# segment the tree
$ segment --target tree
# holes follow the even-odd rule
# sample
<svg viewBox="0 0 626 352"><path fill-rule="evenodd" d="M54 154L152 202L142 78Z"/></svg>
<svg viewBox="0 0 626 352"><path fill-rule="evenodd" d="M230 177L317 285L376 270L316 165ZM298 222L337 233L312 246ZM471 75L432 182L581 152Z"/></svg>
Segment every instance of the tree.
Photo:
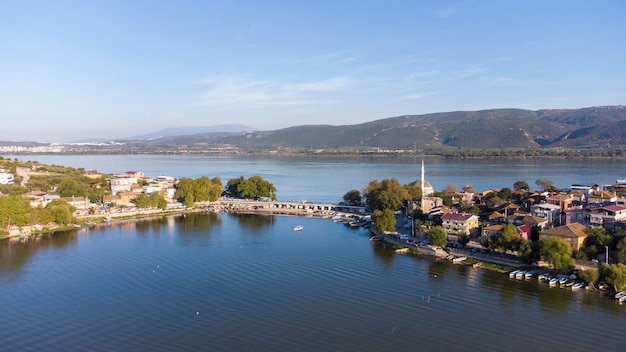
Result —
<svg viewBox="0 0 626 352"><path fill-rule="evenodd" d="M342 200L348 205L355 205L360 206L361 204L361 194L359 190L353 189L345 193Z"/></svg>
<svg viewBox="0 0 626 352"><path fill-rule="evenodd" d="M556 188L554 185L552 180L544 178L543 178L535 181L535 184L540 187L541 190L544 191L552 191L556 189Z"/></svg>
<svg viewBox="0 0 626 352"><path fill-rule="evenodd" d="M464 186L463 185L462 191L466 193L475 193L475 190L473 185L469 184Z"/></svg>
<svg viewBox="0 0 626 352"><path fill-rule="evenodd" d="M81 184L75 179L66 179L61 182L57 188L57 191L61 197L86 196L87 192L85 185Z"/></svg>
<svg viewBox="0 0 626 352"><path fill-rule="evenodd" d="M446 193L451 194L457 193L458 191L458 187L453 183L449 183L446 188Z"/></svg>
<svg viewBox="0 0 626 352"><path fill-rule="evenodd" d="M579 274L580 277L585 281L590 284L594 284L598 282L599 278L599 271L596 269L589 269L587 270L582 270Z"/></svg>
<svg viewBox="0 0 626 352"><path fill-rule="evenodd" d="M497 239L497 247L503 252L509 250L513 251L518 247L520 242L520 238L514 225L510 223L508 223L503 227L501 236Z"/></svg>
<svg viewBox="0 0 626 352"><path fill-rule="evenodd" d="M367 205L374 209L382 210L389 209L393 211L397 211L403 206L405 202L411 199L410 193L402 186L400 184L397 179L394 178L390 179L386 179L381 182L374 180L369 183L365 190L365 196Z"/></svg>
<svg viewBox="0 0 626 352"><path fill-rule="evenodd" d="M457 238L457 242L463 246L465 246L469 243L470 239L468 235L464 233L461 233Z"/></svg>
<svg viewBox="0 0 626 352"><path fill-rule="evenodd" d="M616 264L604 264L600 267L599 272L599 277L603 280L608 284L613 286L616 291L621 291L626 289L626 265L620 263Z"/></svg>
<svg viewBox="0 0 626 352"><path fill-rule="evenodd" d="M616 247L617 251L616 252L617 261L620 263L626 264L626 238L622 238L618 243Z"/></svg>
<svg viewBox="0 0 626 352"><path fill-rule="evenodd" d="M54 220L57 224L69 224L73 222L73 214L76 208L72 206L64 200L60 199L55 199L46 205L45 209L49 211Z"/></svg>
<svg viewBox="0 0 626 352"><path fill-rule="evenodd" d="M520 191L520 190L529 191L530 189L530 188L527 182L522 180L518 180L520 181L516 181L513 186L515 190Z"/></svg>
<svg viewBox="0 0 626 352"><path fill-rule="evenodd" d="M506 201L510 201L512 198L512 193L511 189L504 187L506 188L502 188L498 193L499 197L504 200Z"/></svg>
<svg viewBox="0 0 626 352"><path fill-rule="evenodd" d="M137 208L147 208L151 206L149 197L147 194L143 193L140 193L134 200L134 202Z"/></svg>
<svg viewBox="0 0 626 352"><path fill-rule="evenodd" d="M521 240L518 252L518 256L527 264L533 264L539 261L540 257L539 247L533 243L527 240Z"/></svg>
<svg viewBox="0 0 626 352"><path fill-rule="evenodd" d="M447 234L443 228L444 227L438 226L434 226L436 227L431 228L429 232L429 236L432 243L441 247L445 247L447 243Z"/></svg>
<svg viewBox="0 0 626 352"><path fill-rule="evenodd" d="M382 232L387 231L394 231L396 222L395 217L395 212L389 209L380 210L376 209L372 214L372 220L378 230Z"/></svg>
<svg viewBox="0 0 626 352"><path fill-rule="evenodd" d="M23 226L28 224L29 220L28 213L30 210L30 204L28 200L18 195L9 195L7 196L0 196L0 223L4 229L9 225Z"/></svg>
<svg viewBox="0 0 626 352"><path fill-rule="evenodd" d="M193 179L187 178L181 178L177 185L176 198L187 206L189 207L194 205L195 200L195 183Z"/></svg>
<svg viewBox="0 0 626 352"><path fill-rule="evenodd" d="M568 268L574 264L574 260L572 257L572 251L568 244L564 241L557 238L549 237L541 240L540 254L544 261L549 262L556 269Z"/></svg>

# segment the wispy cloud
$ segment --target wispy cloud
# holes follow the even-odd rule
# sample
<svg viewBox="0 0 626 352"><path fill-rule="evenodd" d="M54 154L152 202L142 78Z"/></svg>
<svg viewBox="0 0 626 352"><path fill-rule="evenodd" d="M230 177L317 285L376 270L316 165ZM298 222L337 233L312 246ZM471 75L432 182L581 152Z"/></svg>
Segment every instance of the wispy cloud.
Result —
<svg viewBox="0 0 626 352"><path fill-rule="evenodd" d="M419 93L411 94L403 96L400 97L401 100L417 100L422 99L426 97L434 95L440 93L436 91L432 92L424 93Z"/></svg>
<svg viewBox="0 0 626 352"><path fill-rule="evenodd" d="M209 87L202 95L200 105L221 105L244 104L250 106L296 106L323 103L325 93L342 91L350 85L350 79L346 77L338 77L317 81L295 82L285 82L270 80L257 80L238 75L223 74L203 79L202 83Z"/></svg>
<svg viewBox="0 0 626 352"><path fill-rule="evenodd" d="M434 17L440 19L445 19L451 17L457 11L457 7L450 6L448 7L442 8L434 12Z"/></svg>

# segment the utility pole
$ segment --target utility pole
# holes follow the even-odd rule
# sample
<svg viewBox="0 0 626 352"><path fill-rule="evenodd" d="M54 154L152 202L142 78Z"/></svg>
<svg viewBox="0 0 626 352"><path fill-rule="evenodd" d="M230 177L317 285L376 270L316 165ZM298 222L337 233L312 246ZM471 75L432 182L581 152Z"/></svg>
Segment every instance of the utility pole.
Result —
<svg viewBox="0 0 626 352"><path fill-rule="evenodd" d="M608 264L609 264L609 257L608 246L605 246L605 263Z"/></svg>

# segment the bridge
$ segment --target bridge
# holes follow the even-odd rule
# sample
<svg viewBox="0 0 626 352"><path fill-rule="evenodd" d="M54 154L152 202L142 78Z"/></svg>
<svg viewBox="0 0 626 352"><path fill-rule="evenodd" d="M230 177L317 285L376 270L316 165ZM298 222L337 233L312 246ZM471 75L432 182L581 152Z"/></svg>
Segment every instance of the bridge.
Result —
<svg viewBox="0 0 626 352"><path fill-rule="evenodd" d="M282 214L305 215L330 216L336 213L346 213L362 215L368 214L367 208L360 206L353 206L338 204L306 202L302 201L298 202L282 201L262 201L228 198L220 198L217 202L205 203L199 203L196 205L205 206L209 208L215 207L220 210L240 212L250 212L265 213Z"/></svg>

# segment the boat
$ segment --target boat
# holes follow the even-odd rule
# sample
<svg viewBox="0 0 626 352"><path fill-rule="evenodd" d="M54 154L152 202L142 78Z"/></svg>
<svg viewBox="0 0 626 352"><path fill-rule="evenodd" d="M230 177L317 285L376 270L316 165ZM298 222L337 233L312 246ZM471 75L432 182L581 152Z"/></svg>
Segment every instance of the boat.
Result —
<svg viewBox="0 0 626 352"><path fill-rule="evenodd" d="M552 286L556 286L558 284L559 280L559 279L555 277L556 278L551 278L549 281L549 285Z"/></svg>
<svg viewBox="0 0 626 352"><path fill-rule="evenodd" d="M565 285L568 279L568 277L566 276L561 276L558 278L559 284L560 285Z"/></svg>
<svg viewBox="0 0 626 352"><path fill-rule="evenodd" d="M539 280L542 281L549 281L551 278L549 273L547 271L546 273L540 274L538 277Z"/></svg>
<svg viewBox="0 0 626 352"><path fill-rule="evenodd" d="M515 278L518 272L522 271L520 270L515 270L511 272L510 271L509 276L511 278Z"/></svg>
<svg viewBox="0 0 626 352"><path fill-rule="evenodd" d="M583 286L583 282L578 282L574 283L571 287L572 290L576 290L582 288Z"/></svg>
<svg viewBox="0 0 626 352"><path fill-rule="evenodd" d="M452 262L456 264L457 263L459 263L466 260L467 258L466 256L463 256L461 257L454 258L453 257Z"/></svg>
<svg viewBox="0 0 626 352"><path fill-rule="evenodd" d="M521 270L515 275L516 279L523 279L526 273L526 271L522 270Z"/></svg>
<svg viewBox="0 0 626 352"><path fill-rule="evenodd" d="M533 277L533 276L536 272L536 270L530 270L526 272L524 276L525 279L529 279Z"/></svg>
<svg viewBox="0 0 626 352"><path fill-rule="evenodd" d="M626 302L626 296L624 296L620 298L619 297L618 302L622 303Z"/></svg>
<svg viewBox="0 0 626 352"><path fill-rule="evenodd" d="M626 297L626 291L623 291L616 293L614 297L619 300L620 299L624 297Z"/></svg>
<svg viewBox="0 0 626 352"><path fill-rule="evenodd" d="M303 226L302 225L298 225L294 227L294 231L301 231L303 230Z"/></svg>
<svg viewBox="0 0 626 352"><path fill-rule="evenodd" d="M374 235L370 237L370 241L381 241L385 238L381 235Z"/></svg>

